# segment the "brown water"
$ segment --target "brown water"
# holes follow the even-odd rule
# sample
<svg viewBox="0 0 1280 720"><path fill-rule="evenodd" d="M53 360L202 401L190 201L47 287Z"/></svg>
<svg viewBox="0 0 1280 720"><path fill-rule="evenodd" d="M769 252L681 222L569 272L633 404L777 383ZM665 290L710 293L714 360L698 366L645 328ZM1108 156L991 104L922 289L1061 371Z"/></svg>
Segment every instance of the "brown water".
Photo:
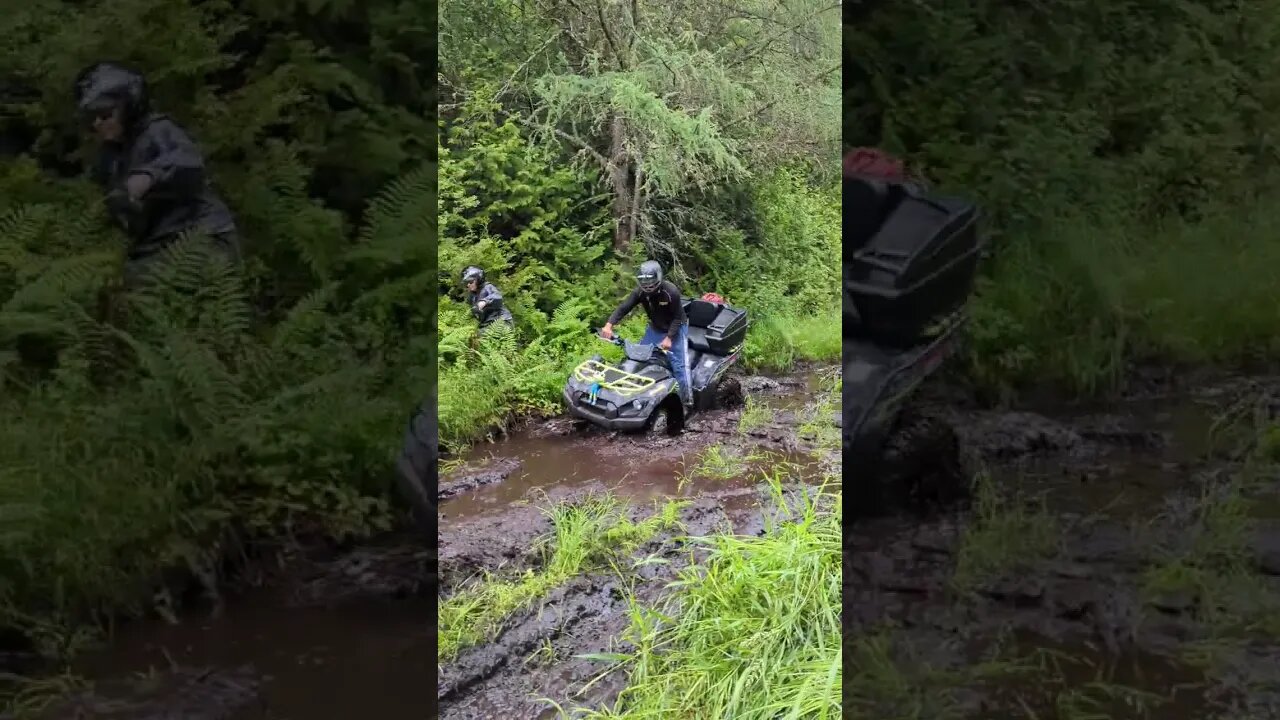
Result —
<svg viewBox="0 0 1280 720"><path fill-rule="evenodd" d="M564 419L554 421L552 430L544 426L520 431L501 441L476 447L459 459L463 467L442 477L441 485L487 472L498 472L506 477L441 500L440 513L441 533L447 533L449 525L486 513L501 512L512 504L536 499L540 493L556 488L564 491L597 486L635 504L646 504L656 500L755 484L759 468L784 462L803 467L802 474L817 474L811 456L786 445L787 435L793 433L799 416L818 390L820 379L815 372L795 378L783 378L777 391L752 395L774 413L770 423L761 432L766 436L747 443L759 446L759 460L746 464L747 471L734 478L691 477L700 456L710 445L741 442L737 430L738 410L716 410L696 415L681 438L608 433L584 426L575 427Z"/></svg>
<svg viewBox="0 0 1280 720"><path fill-rule="evenodd" d="M151 622L124 627L104 652L88 655L74 670L85 677L117 681L128 676L153 677L152 687L107 690L110 701L99 701L90 717L167 720L205 718L224 720L344 720L361 717L423 720L434 710L434 694L429 687L436 674L435 642L431 636L435 599L400 600L368 598L328 607L298 607L283 593L264 592L230 602L221 617L214 619L189 618L177 625ZM190 689L165 687L164 676L172 670L187 671L202 667L215 674L238 671L247 682L257 683L256 697L236 698L233 693L207 683L198 685L209 697L194 698ZM118 693L125 695L132 706L120 704Z"/></svg>

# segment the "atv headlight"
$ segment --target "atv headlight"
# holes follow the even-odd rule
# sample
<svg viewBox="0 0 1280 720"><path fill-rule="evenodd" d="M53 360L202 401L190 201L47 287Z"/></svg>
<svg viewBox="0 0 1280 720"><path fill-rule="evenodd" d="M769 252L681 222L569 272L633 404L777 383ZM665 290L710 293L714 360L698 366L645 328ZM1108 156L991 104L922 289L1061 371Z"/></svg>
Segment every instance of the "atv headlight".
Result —
<svg viewBox="0 0 1280 720"><path fill-rule="evenodd" d="M632 404L637 410L643 410L646 405L648 404L648 400L641 398L633 401Z"/></svg>

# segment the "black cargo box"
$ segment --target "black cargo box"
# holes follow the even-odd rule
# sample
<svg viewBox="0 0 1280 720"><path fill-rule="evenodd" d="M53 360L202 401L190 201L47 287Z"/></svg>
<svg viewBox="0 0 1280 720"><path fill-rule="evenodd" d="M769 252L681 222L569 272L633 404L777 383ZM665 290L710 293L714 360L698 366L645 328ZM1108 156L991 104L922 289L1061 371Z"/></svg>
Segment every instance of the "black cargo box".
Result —
<svg viewBox="0 0 1280 720"><path fill-rule="evenodd" d="M689 344L691 349L726 356L744 341L748 325L748 314L746 310L702 299L688 299L683 302L689 322Z"/></svg>
<svg viewBox="0 0 1280 720"><path fill-rule="evenodd" d="M846 328L846 333L893 345L910 345L923 341L931 324L964 306L972 290L982 247L976 226L980 212L974 204L953 198L904 193L863 246L854 249L846 257L844 272L845 294L854 304L859 320L854 328Z"/></svg>

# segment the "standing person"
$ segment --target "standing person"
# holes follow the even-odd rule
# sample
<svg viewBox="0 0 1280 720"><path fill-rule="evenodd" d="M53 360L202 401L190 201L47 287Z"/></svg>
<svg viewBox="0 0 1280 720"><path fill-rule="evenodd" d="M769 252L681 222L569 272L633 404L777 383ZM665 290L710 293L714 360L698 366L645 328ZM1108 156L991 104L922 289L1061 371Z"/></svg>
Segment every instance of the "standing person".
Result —
<svg viewBox="0 0 1280 720"><path fill-rule="evenodd" d="M512 326L514 321L511 313L505 305L501 292L491 283L486 282L484 271L476 266L469 266L462 272L462 281L467 293L466 298L482 332L494 322L500 320Z"/></svg>
<svg viewBox="0 0 1280 720"><path fill-rule="evenodd" d="M653 260L642 262L636 275L637 287L622 302L610 316L600 334L607 339L613 338L613 326L623 320L638 304L642 304L648 317L649 323L640 344L656 345L669 352L681 399L686 407L691 406L693 396L687 360L688 321L683 305L679 288L670 281L665 280L661 264Z"/></svg>
<svg viewBox="0 0 1280 720"><path fill-rule="evenodd" d="M102 61L82 70L75 80L75 100L82 119L102 142L96 178L107 190L105 202L113 218L123 226L131 241L125 260L125 285L137 287L153 270L161 251L185 232L202 232L209 237L212 247L238 265L241 253L232 212L210 186L202 153L184 129L165 115L151 113L146 82L141 74L117 64Z"/></svg>

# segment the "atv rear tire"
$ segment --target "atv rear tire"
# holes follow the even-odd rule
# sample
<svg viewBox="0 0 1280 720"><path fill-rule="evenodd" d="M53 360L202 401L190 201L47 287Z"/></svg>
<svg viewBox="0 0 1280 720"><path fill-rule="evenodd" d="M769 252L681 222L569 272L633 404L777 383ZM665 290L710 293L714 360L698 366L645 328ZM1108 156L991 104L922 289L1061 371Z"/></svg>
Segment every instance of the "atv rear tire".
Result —
<svg viewBox="0 0 1280 720"><path fill-rule="evenodd" d="M919 409L907 407L899 417L887 439L874 477L873 497L869 498L873 510L890 511L901 509L921 510L950 504L967 497L970 481L970 472L962 452L959 438L951 424L943 418Z"/></svg>
<svg viewBox="0 0 1280 720"><path fill-rule="evenodd" d="M404 447L397 464L397 479L401 495L405 498L409 505L416 523L425 533L435 525L437 507L435 495L436 487L436 476L439 456L437 419L434 403L425 402L411 419L405 436Z"/></svg>
<svg viewBox="0 0 1280 720"><path fill-rule="evenodd" d="M725 378L716 389L715 394L716 407L721 408L732 408L740 406L744 403L745 398L739 378L730 376Z"/></svg>

